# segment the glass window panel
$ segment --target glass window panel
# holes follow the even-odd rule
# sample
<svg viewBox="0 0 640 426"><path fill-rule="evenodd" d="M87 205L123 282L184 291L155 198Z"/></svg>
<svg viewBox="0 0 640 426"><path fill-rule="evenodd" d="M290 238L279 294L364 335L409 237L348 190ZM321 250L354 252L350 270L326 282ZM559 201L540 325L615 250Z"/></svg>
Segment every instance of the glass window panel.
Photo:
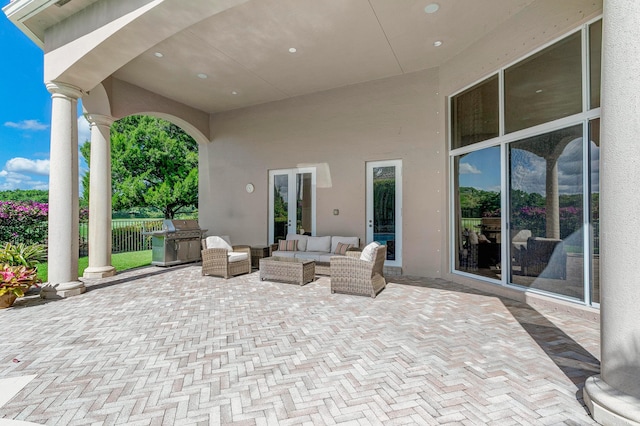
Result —
<svg viewBox="0 0 640 426"><path fill-rule="evenodd" d="M287 225L288 219L288 174L274 175L274 201L273 210L274 221L273 225L274 233L274 243L285 239L288 231Z"/></svg>
<svg viewBox="0 0 640 426"><path fill-rule="evenodd" d="M373 172L373 237L375 241L387 246L387 253L386 260L395 260L396 224L396 166L385 166L383 167L374 167Z"/></svg>
<svg viewBox="0 0 640 426"><path fill-rule="evenodd" d="M499 129L498 76L496 75L473 87L453 97L451 101L452 119L452 144L454 149L497 137Z"/></svg>
<svg viewBox="0 0 640 426"><path fill-rule="evenodd" d="M510 201L509 213L511 242L510 247L511 283L584 300L583 265L583 154L582 125L578 124L568 128L536 136L512 143L509 147L510 174L509 179Z"/></svg>
<svg viewBox="0 0 640 426"><path fill-rule="evenodd" d="M298 173L296 176L296 233L301 234L306 234L311 235L312 231L312 173Z"/></svg>
<svg viewBox="0 0 640 426"><path fill-rule="evenodd" d="M501 269L501 219L500 208L501 202L500 179L500 147L492 147L455 157L456 225L456 245L457 249L456 264L456 270L462 271L498 279Z"/></svg>
<svg viewBox="0 0 640 426"><path fill-rule="evenodd" d="M572 35L511 67L505 70L504 76L505 82L505 132L509 133L526 128L578 113L582 111L581 32Z"/></svg>
<svg viewBox="0 0 640 426"><path fill-rule="evenodd" d="M594 23L589 26L589 51L590 91L590 108L595 108L600 107L601 61L602 37L602 22L601 20Z"/></svg>
<svg viewBox="0 0 640 426"><path fill-rule="evenodd" d="M590 170L590 191L591 195L590 206L591 222L592 226L591 239L591 248L592 252L591 267L591 286L592 302L596 303L600 303L599 270L599 189L600 181L599 176L600 154L600 119L594 119L589 124L589 128Z"/></svg>

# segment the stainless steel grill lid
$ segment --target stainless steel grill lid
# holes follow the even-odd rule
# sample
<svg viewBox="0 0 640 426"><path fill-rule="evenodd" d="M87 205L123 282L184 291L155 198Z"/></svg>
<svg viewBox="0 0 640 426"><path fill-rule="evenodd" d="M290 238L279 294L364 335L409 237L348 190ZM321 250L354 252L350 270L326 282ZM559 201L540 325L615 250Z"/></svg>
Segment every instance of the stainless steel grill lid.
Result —
<svg viewBox="0 0 640 426"><path fill-rule="evenodd" d="M165 219L163 222L163 229L158 231L142 232L146 235L152 235L152 265L161 266L169 266L201 260L200 245L200 241L207 230L200 228L197 220L177 220Z"/></svg>

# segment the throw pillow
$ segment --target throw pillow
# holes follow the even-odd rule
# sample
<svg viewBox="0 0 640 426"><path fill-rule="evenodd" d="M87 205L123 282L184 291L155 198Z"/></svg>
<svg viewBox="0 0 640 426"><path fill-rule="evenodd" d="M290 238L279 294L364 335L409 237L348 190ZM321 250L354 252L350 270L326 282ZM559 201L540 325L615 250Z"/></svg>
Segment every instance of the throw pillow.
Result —
<svg viewBox="0 0 640 426"><path fill-rule="evenodd" d="M354 247L352 244L338 243L336 249L334 253L340 255L345 255L347 250L352 247Z"/></svg>
<svg viewBox="0 0 640 426"><path fill-rule="evenodd" d="M279 251L297 251L297 246L298 240L280 240L279 243L279 248L278 246Z"/></svg>
<svg viewBox="0 0 640 426"><path fill-rule="evenodd" d="M376 249L380 244L379 243L374 241L374 242L370 243L366 246L364 248L361 254L360 259L368 262L372 262L374 259L374 253Z"/></svg>

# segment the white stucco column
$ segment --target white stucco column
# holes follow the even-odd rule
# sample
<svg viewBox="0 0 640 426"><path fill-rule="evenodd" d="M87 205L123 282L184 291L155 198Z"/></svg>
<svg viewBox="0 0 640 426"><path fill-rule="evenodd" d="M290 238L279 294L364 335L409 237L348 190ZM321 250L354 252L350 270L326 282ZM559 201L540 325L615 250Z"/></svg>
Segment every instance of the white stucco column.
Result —
<svg viewBox="0 0 640 426"><path fill-rule="evenodd" d="M84 278L102 278L115 275L115 269L111 264L112 235L111 230L111 221L112 209L110 135L110 127L114 120L112 117L96 114L89 114L85 116L91 124L90 184L89 199L89 232L88 237L89 263L83 274Z"/></svg>
<svg viewBox="0 0 640 426"><path fill-rule="evenodd" d="M78 295L85 291L84 283L78 280L79 234L79 183L77 113L77 100L83 94L79 88L59 82L50 82L45 86L52 95L52 110L50 156L49 201L48 236L48 281L41 289L41 298L60 298Z"/></svg>
<svg viewBox="0 0 640 426"><path fill-rule="evenodd" d="M588 379L585 385L585 401L595 420L604 425L640 425L640 274L638 270L638 240L629 236L640 227L640 193L637 186L640 181L640 151L638 143L640 136L640 14L640 0L604 0L603 34L601 144L600 240L601 304L601 374Z"/></svg>
<svg viewBox="0 0 640 426"><path fill-rule="evenodd" d="M559 199L558 186L558 172L557 157L546 158L546 237L549 238L560 239Z"/></svg>

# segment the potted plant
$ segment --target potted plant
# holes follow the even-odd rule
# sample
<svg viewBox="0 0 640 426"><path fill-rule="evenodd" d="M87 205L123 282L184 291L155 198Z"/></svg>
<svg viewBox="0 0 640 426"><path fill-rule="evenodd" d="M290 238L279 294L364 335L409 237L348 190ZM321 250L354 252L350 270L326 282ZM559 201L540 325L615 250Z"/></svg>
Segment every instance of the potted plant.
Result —
<svg viewBox="0 0 640 426"><path fill-rule="evenodd" d="M0 309L10 307L18 297L23 297L26 292L33 286L37 286L41 281L37 276L37 269L36 264L44 260L46 252L45 246L38 244L31 245L6 243L0 250Z"/></svg>
<svg viewBox="0 0 640 426"><path fill-rule="evenodd" d="M7 308L13 305L14 301L19 297L23 297L25 292L34 285L38 285L40 281L37 277L37 270L33 267L27 267L23 265L16 266L7 264L3 264L0 270L0 309Z"/></svg>

